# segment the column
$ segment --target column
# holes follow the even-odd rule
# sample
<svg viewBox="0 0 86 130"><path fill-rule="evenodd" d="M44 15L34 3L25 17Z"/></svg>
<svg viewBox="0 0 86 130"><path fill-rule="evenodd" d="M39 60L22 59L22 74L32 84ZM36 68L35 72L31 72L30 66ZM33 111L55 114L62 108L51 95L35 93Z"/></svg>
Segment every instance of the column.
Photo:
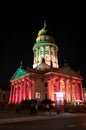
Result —
<svg viewBox="0 0 86 130"><path fill-rule="evenodd" d="M82 101L84 101L84 98L82 86L82 82L80 82L80 86L81 92Z"/></svg>
<svg viewBox="0 0 86 130"><path fill-rule="evenodd" d="M41 63L40 51L40 48L38 49L39 53L39 63Z"/></svg>
<svg viewBox="0 0 86 130"><path fill-rule="evenodd" d="M18 87L16 82L15 94L16 100L15 98L15 103L18 103Z"/></svg>
<svg viewBox="0 0 86 130"><path fill-rule="evenodd" d="M29 101L29 80L27 78L26 82L27 88L27 98Z"/></svg>
<svg viewBox="0 0 86 130"><path fill-rule="evenodd" d="M38 61L37 62L38 56L38 49L36 47L36 65Z"/></svg>
<svg viewBox="0 0 86 130"><path fill-rule="evenodd" d="M32 82L32 98L34 99L35 98L34 87L34 80L30 82Z"/></svg>
<svg viewBox="0 0 86 130"><path fill-rule="evenodd" d="M56 64L56 68L59 68L58 61L58 54L56 49L55 54L55 58Z"/></svg>
<svg viewBox="0 0 86 130"><path fill-rule="evenodd" d="M22 100L25 100L24 95L25 91L24 93L24 80L22 80Z"/></svg>
<svg viewBox="0 0 86 130"><path fill-rule="evenodd" d="M72 88L72 81L70 80L71 92L70 91L71 95L71 104L73 100L72 96L73 98L72 91L73 91Z"/></svg>
<svg viewBox="0 0 86 130"><path fill-rule="evenodd" d="M19 103L19 83L17 81L17 103Z"/></svg>
<svg viewBox="0 0 86 130"><path fill-rule="evenodd" d="M48 80L48 98L51 99L50 92L50 80Z"/></svg>
<svg viewBox="0 0 86 130"><path fill-rule="evenodd" d="M80 82L78 83L79 89L79 99L83 101L84 101L83 92L82 87L82 83Z"/></svg>
<svg viewBox="0 0 86 130"><path fill-rule="evenodd" d="M50 59L49 64L51 67L51 46L49 46L49 61Z"/></svg>
<svg viewBox="0 0 86 130"><path fill-rule="evenodd" d="M33 91L33 83L31 79L30 82L30 86L31 90L30 88L31 92L31 99L34 98L33 94L34 96Z"/></svg>
<svg viewBox="0 0 86 130"><path fill-rule="evenodd" d="M66 100L66 79L64 79L64 103L68 102Z"/></svg>
<svg viewBox="0 0 86 130"><path fill-rule="evenodd" d="M21 89L20 80L18 83L18 103L22 102L21 101Z"/></svg>
<svg viewBox="0 0 86 130"><path fill-rule="evenodd" d="M28 80L28 84L29 90L29 99L31 99L31 89L30 80Z"/></svg>
<svg viewBox="0 0 86 130"><path fill-rule="evenodd" d="M49 92L49 98L52 100L54 100L54 86L53 81L54 80L50 81Z"/></svg>
<svg viewBox="0 0 86 130"><path fill-rule="evenodd" d="M20 103L23 99L23 92L22 87L23 89L22 83L22 79L20 82Z"/></svg>
<svg viewBox="0 0 86 130"><path fill-rule="evenodd" d="M75 105L75 99L76 101L75 96L75 82L76 81L72 80L72 101Z"/></svg>
<svg viewBox="0 0 86 130"><path fill-rule="evenodd" d="M15 86L13 84L13 94L12 99L12 103L15 103Z"/></svg>
<svg viewBox="0 0 86 130"><path fill-rule="evenodd" d="M24 101L26 98L26 91L25 80L23 82L23 89L24 97Z"/></svg>

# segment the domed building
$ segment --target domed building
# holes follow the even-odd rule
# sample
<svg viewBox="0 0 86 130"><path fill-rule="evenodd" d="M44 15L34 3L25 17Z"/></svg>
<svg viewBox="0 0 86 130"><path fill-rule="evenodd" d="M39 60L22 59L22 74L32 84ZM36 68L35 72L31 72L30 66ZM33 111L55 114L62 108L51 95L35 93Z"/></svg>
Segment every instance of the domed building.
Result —
<svg viewBox="0 0 86 130"><path fill-rule="evenodd" d="M64 101L66 101L66 103L71 103L73 104L79 101L83 102L83 98L82 81L83 79L81 75L79 74L74 70L66 63L65 63L63 67L59 68L58 59L58 47L55 42L54 38L51 32L49 32L46 26L46 22L44 22L44 26L38 33L36 40L36 42L33 47L34 58L33 61L33 68L24 70L22 67L22 61L20 65L20 66L14 74L10 80L11 84L10 96L9 101L10 104L14 104L19 103L23 100L30 99L37 99L39 103L40 102L45 99L50 99L53 101L55 101L55 103L60 105L64 104Z"/></svg>

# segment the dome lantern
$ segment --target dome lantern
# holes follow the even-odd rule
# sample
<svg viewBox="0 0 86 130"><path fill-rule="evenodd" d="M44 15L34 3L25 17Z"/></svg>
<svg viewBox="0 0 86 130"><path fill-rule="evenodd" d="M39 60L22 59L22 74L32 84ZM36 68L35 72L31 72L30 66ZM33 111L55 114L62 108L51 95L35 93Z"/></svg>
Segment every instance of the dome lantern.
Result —
<svg viewBox="0 0 86 130"><path fill-rule="evenodd" d="M34 59L33 68L37 68L41 63L42 62L42 58L44 58L46 64L50 66L51 69L51 62L52 60L52 64L53 68L57 68L59 67L58 62L58 54L57 56L58 47L55 43L52 33L47 29L46 24L46 20L44 20L44 27L40 30L39 30L36 40L36 42L33 47L34 57Z"/></svg>

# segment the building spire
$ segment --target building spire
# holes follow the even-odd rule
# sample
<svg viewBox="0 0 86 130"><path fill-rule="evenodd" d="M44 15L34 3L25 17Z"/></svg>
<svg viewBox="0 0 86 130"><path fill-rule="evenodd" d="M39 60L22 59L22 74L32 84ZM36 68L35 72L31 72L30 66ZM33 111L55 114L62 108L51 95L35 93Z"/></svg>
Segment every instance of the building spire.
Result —
<svg viewBox="0 0 86 130"><path fill-rule="evenodd" d="M22 61L20 61L20 68L22 68Z"/></svg>
<svg viewBox="0 0 86 130"><path fill-rule="evenodd" d="M46 27L46 20L44 20L44 30Z"/></svg>
<svg viewBox="0 0 86 130"><path fill-rule="evenodd" d="M64 61L64 67L68 66L67 65L67 61L65 56Z"/></svg>
<svg viewBox="0 0 86 130"><path fill-rule="evenodd" d="M80 74L80 70L78 70L78 74Z"/></svg>

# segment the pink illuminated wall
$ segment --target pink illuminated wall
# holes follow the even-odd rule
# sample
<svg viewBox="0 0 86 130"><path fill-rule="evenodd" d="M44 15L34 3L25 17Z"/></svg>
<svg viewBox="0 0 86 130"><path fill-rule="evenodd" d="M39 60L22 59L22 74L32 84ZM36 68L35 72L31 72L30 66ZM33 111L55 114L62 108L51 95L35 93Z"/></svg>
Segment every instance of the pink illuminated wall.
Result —
<svg viewBox="0 0 86 130"><path fill-rule="evenodd" d="M48 82L48 86L47 91L48 98L56 102L56 96L57 92L59 92L63 93L63 99L68 103L72 103L77 101L75 100L79 100L83 101L83 95L82 86L82 82L77 80L74 80L69 78L65 78L65 75L61 77L57 76L54 76L52 79L52 75L46 82ZM40 86L40 87L38 88L42 87L42 83L41 83L41 87L40 85L39 82L36 82L37 83L39 84L35 84L35 82L35 80L31 80L28 78L24 78L26 79L22 79L18 81L14 81L11 83L11 87L10 94L9 103L15 103L13 104L19 103L23 100L28 99L28 100L30 99L34 99L35 97L35 90L34 86L39 86ZM41 97L45 97L45 94L44 89L42 93L40 93Z"/></svg>
<svg viewBox="0 0 86 130"><path fill-rule="evenodd" d="M18 82L15 82L11 83L11 87L10 94L9 103L15 103L13 104L19 103L23 100L29 99L28 100L32 98L34 98L34 89L33 82L29 80L24 80L24 79Z"/></svg>

